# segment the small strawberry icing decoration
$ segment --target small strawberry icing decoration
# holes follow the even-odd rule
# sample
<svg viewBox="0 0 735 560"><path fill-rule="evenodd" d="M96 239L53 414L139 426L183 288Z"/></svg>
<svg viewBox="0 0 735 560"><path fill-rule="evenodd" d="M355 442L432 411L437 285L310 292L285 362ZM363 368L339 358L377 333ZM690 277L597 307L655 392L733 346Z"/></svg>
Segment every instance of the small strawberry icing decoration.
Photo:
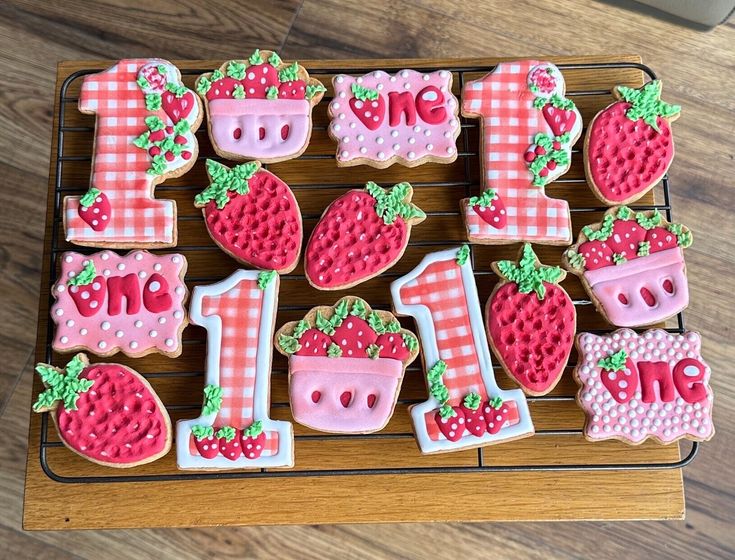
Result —
<svg viewBox="0 0 735 560"><path fill-rule="evenodd" d="M550 94L557 88L557 81L554 75L554 70L550 67L546 66L537 66L528 73L528 80L529 88L533 93Z"/></svg>
<svg viewBox="0 0 735 560"><path fill-rule="evenodd" d="M251 64L244 70L242 81L246 97L260 99L269 98L269 90L274 87L277 91L280 82L277 68L282 62L279 56L274 53L267 61L263 60L260 50L258 48L247 61Z"/></svg>
<svg viewBox="0 0 735 560"><path fill-rule="evenodd" d="M219 440L219 449L222 456L232 461L236 461L242 454L241 441L238 430L230 426L225 426L216 431L215 435Z"/></svg>
<svg viewBox="0 0 735 560"><path fill-rule="evenodd" d="M568 131L559 136L552 136L542 133L538 133L534 138L534 142L527 150L524 155L524 160L529 164L529 168L533 176L533 185L538 187L543 186L549 181L549 177L552 172L556 170L558 166L565 169L570 163L570 158L568 145L570 141L570 135Z"/></svg>
<svg viewBox="0 0 735 560"><path fill-rule="evenodd" d="M80 314L84 317L90 317L94 315L101 309L106 295L107 290L106 279L101 275L97 275L94 264L90 259L81 272L69 279L68 283L69 287L69 292Z"/></svg>
<svg viewBox="0 0 735 560"><path fill-rule="evenodd" d="M148 64L141 68L138 77L138 84L141 88L149 90L156 93L161 93L164 91L167 84L167 70L165 65L159 64Z"/></svg>
<svg viewBox="0 0 735 560"><path fill-rule="evenodd" d="M480 437L486 432L487 427L480 395L474 392L470 392L463 400L461 407L465 420L465 426L468 431L475 436Z"/></svg>
<svg viewBox="0 0 735 560"><path fill-rule="evenodd" d="M196 425L192 427L192 431L196 448L201 456L206 459L213 459L220 453L219 444L219 438L214 436L214 430L212 426L206 426Z"/></svg>
<svg viewBox="0 0 735 560"><path fill-rule="evenodd" d="M283 99L305 99L306 95L306 82L299 78L299 67L296 62L282 70L278 73L278 77L280 84L278 87L278 98Z"/></svg>
<svg viewBox="0 0 735 560"><path fill-rule="evenodd" d="M168 83L165 90L161 95L162 108L166 113L173 123L177 123L188 116L196 105L196 100L193 92L184 86Z"/></svg>
<svg viewBox="0 0 735 560"><path fill-rule="evenodd" d="M261 456L265 447L266 440L266 436L262 426L262 421L255 421L247 428L242 430L241 435L241 447L243 455L248 459L255 459Z"/></svg>
<svg viewBox="0 0 735 560"><path fill-rule="evenodd" d="M441 405L435 414L435 421L440 431L447 440L455 442L461 439L465 430L465 414L462 406L453 406L449 404L449 391L447 387L443 382L443 376L446 371L447 367L446 363L442 360L438 360L427 372L427 380L429 387L429 394Z"/></svg>
<svg viewBox="0 0 735 560"><path fill-rule="evenodd" d="M479 196L470 197L468 203L477 214L487 223L497 229L502 229L506 226L507 220L506 209L501 197L494 189L487 189Z"/></svg>
<svg viewBox="0 0 735 560"><path fill-rule="evenodd" d="M601 369L601 380L603 384L617 402L622 403L627 403L632 399L638 387L639 381L638 373L635 365L624 349L599 360L597 364Z"/></svg>
<svg viewBox="0 0 735 560"><path fill-rule="evenodd" d="M103 231L109 223L112 209L108 198L103 192L93 186L79 199L78 214L94 231Z"/></svg>
<svg viewBox="0 0 735 560"><path fill-rule="evenodd" d="M386 107L385 99L377 90L361 86L360 84L354 83L351 88L354 97L349 100L349 105L353 112L369 130L375 130L380 127L385 117Z"/></svg>
<svg viewBox="0 0 735 560"><path fill-rule="evenodd" d="M494 435L500 431L508 420L510 415L510 409L507 403L499 397L495 397L484 406L484 416L487 423L487 432Z"/></svg>

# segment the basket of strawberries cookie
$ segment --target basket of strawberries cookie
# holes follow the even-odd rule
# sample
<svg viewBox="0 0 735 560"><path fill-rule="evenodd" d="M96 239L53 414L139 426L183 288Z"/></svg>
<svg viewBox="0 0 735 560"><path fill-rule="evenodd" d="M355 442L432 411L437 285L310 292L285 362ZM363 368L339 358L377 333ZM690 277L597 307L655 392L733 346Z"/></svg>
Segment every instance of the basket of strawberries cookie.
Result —
<svg viewBox="0 0 735 560"><path fill-rule="evenodd" d="M323 306L313 308L302 320L287 323L276 332L274 344L279 352L289 357L289 395L294 420L312 429L333 433L368 433L378 431L386 425L393 412L406 368L418 355L418 341L412 333L402 327L389 311L374 310L362 299L348 295L331 307Z"/></svg>

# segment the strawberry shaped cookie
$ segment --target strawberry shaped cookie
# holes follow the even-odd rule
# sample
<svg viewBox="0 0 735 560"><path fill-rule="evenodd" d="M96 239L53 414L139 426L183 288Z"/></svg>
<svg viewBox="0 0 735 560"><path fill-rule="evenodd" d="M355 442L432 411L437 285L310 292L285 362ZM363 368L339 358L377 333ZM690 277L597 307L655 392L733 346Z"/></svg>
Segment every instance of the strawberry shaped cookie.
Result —
<svg viewBox="0 0 735 560"><path fill-rule="evenodd" d="M333 433L370 433L383 429L393 412L406 368L418 355L418 341L413 334L402 328L391 312L371 309L365 301L357 297L347 296L331 307L323 306L313 308L302 320L287 323L276 332L274 344L277 350L289 358L289 390L292 413L296 421L315 430Z"/></svg>
<svg viewBox="0 0 735 560"><path fill-rule="evenodd" d="M231 169L213 160L207 160L206 165L211 184L201 193L195 197L195 205L202 209L207 229L213 239L221 249L240 262L257 268L287 273L293 270L298 262L303 237L301 216L298 204L290 188L274 174L262 168L258 161L241 164Z"/></svg>
<svg viewBox="0 0 735 560"><path fill-rule="evenodd" d="M692 244L692 234L686 226L667 222L657 210L635 213L626 206L608 209L601 223L583 227L576 244L564 253L562 264L566 269L579 276L597 309L612 325L632 327L647 326L667 320L685 309L688 304L688 286L683 250Z"/></svg>
<svg viewBox="0 0 735 560"><path fill-rule="evenodd" d="M576 312L572 301L566 292L559 284L567 274L558 267L541 265L530 244L525 244L521 250L518 263L510 261L499 261L492 264L492 268L501 278L488 300L486 307L486 319L489 342L504 369L521 387L527 394L535 396L545 395L553 389L560 379L572 349L576 324Z"/></svg>
<svg viewBox="0 0 735 560"><path fill-rule="evenodd" d="M661 82L655 79L639 89L617 86L613 89L613 96L618 100L597 114L588 127L583 152L588 183L597 197L608 205L629 204L639 199L660 181L668 169L674 157L674 144L670 123L679 117L681 108L676 105L670 105L660 100Z"/></svg>
<svg viewBox="0 0 735 560"><path fill-rule="evenodd" d="M309 77L308 72L296 62L290 64L283 62L275 52L257 50L246 60L229 60L218 69L202 75L197 79L196 88L206 105L209 135L215 150L221 157L239 161L258 159L266 164L296 158L304 152L309 142L312 126L311 110L321 99L326 90L320 81Z"/></svg>
<svg viewBox="0 0 735 560"><path fill-rule="evenodd" d="M85 354L76 354L63 369L40 363L35 367L45 387L32 407L35 412L50 412L64 445L89 461L108 467L127 468L149 463L165 455L170 448L172 436L170 420L166 410L149 383L139 374L126 366L108 363L90 365Z"/></svg>
<svg viewBox="0 0 735 560"><path fill-rule="evenodd" d="M349 288L380 274L394 265L402 256L407 246L412 226L422 222L426 216L418 207L411 203L413 189L409 183L400 183L387 190L369 181L364 190L350 190L330 204L313 230L305 251L305 268L306 278L312 286L322 290L335 290Z"/></svg>

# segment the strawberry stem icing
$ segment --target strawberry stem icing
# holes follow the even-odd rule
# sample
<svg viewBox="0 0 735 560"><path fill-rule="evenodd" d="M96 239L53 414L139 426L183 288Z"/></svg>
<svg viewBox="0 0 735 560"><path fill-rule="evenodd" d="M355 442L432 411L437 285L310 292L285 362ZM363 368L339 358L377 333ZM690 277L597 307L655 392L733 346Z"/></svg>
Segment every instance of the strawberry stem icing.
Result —
<svg viewBox="0 0 735 560"><path fill-rule="evenodd" d="M92 386L95 381L78 377L86 366L79 353L70 360L65 366L64 373L60 373L57 368L44 364L38 364L35 368L41 378L46 390L39 394L37 401L33 405L34 411L39 412L51 409L55 402L60 401L65 410L77 410L77 401L81 393L87 392Z"/></svg>
<svg viewBox="0 0 735 560"><path fill-rule="evenodd" d="M545 283L556 284L566 276L560 267L543 265L539 261L530 244L526 243L523 247L522 256L518 264L507 260L498 262L497 267L502 278L510 282L517 283L519 292L526 293L535 292L539 300L543 300L546 292Z"/></svg>
<svg viewBox="0 0 735 560"><path fill-rule="evenodd" d="M636 89L624 86L616 86L615 91L622 99L631 104L630 108L627 110L626 115L630 120L635 121L641 119L659 133L660 131L657 121L658 117L665 118L670 118L680 113L681 109L680 105L671 105L665 102L660 99L661 89L661 82L658 80L653 80L640 89Z"/></svg>

